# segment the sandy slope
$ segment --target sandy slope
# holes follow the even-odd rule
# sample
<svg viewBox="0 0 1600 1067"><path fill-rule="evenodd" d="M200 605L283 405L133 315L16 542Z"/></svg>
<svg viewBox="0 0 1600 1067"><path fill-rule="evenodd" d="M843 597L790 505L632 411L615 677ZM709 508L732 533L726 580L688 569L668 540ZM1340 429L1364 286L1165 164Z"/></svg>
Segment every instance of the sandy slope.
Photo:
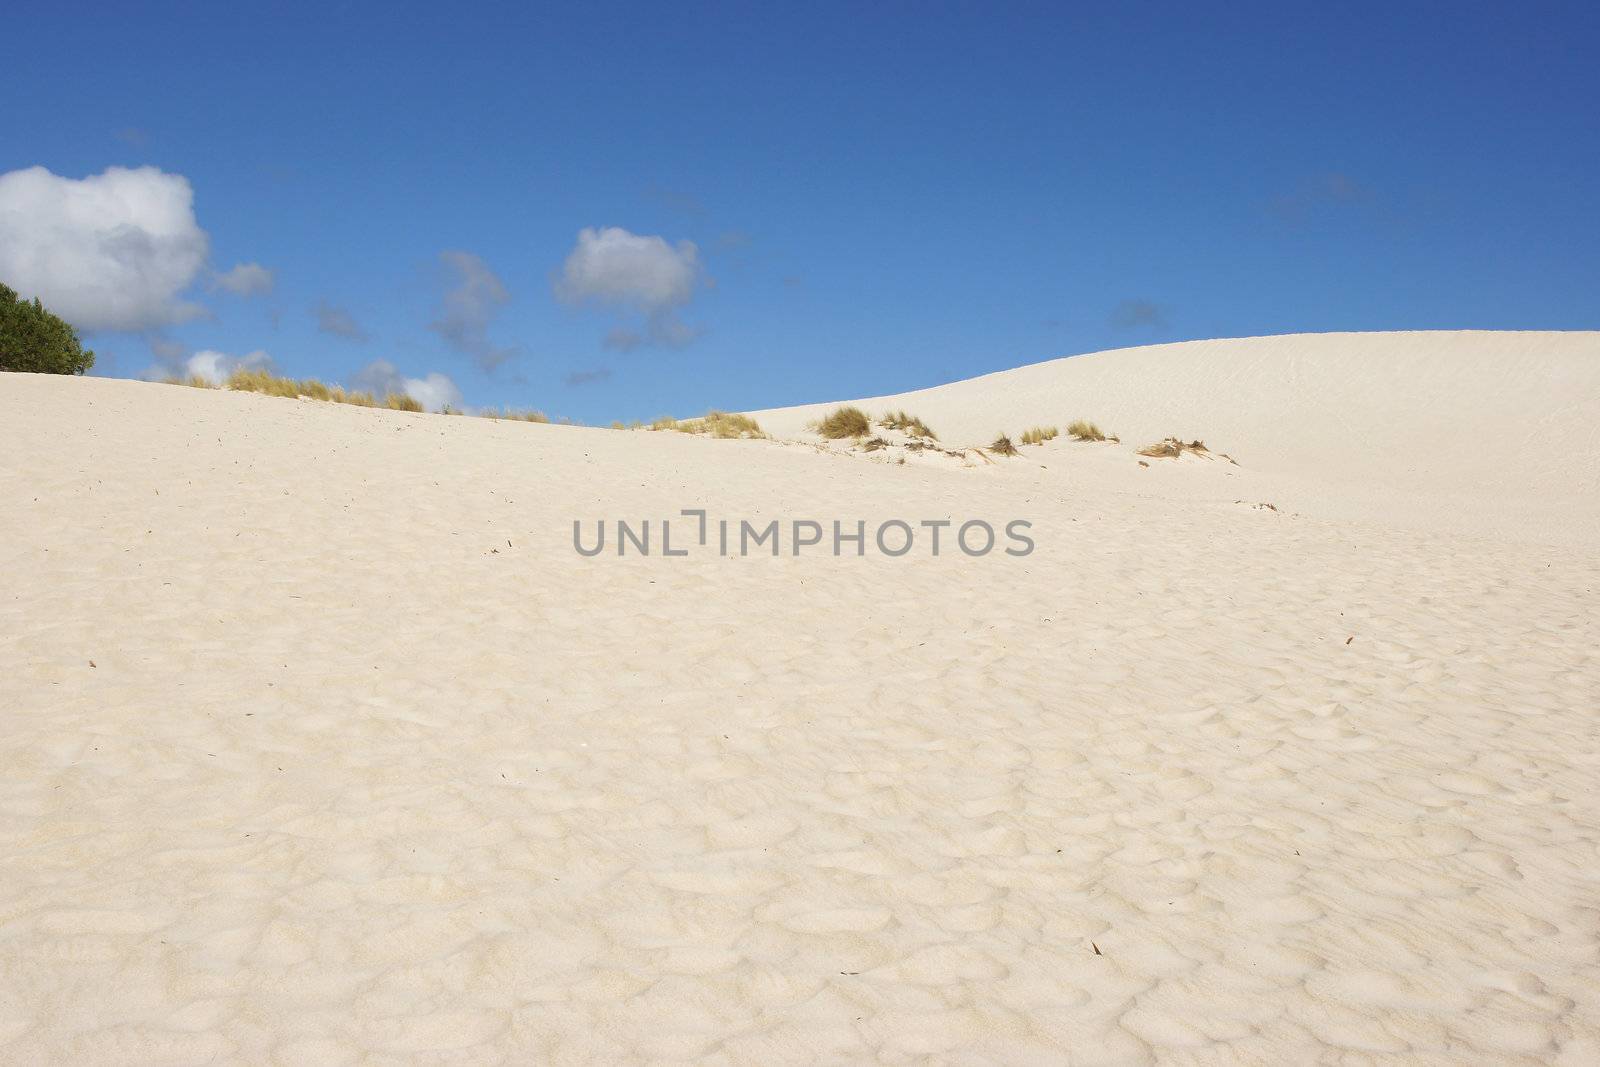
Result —
<svg viewBox="0 0 1600 1067"><path fill-rule="evenodd" d="M1595 335L1417 335L1223 344L1152 349L1021 369L1025 397L988 378L919 396L914 407L946 436L988 434L1055 413L1093 372L1091 415L1124 431L1125 447L1051 443L994 466L889 465L792 446L414 415L128 382L0 377L0 1064L805 1063L1592 1063L1600 1061L1600 569L1592 536L1594 463ZM682 546L694 506L728 519L1031 519L1033 555L788 556L578 557L571 520L672 517ZM1140 468L1130 451L1140 433L1191 432L1241 456L1241 468L1197 460ZM1379 507L1356 477L1426 428L1448 436ZM1433 385L1416 430L1386 400L1409 360ZM1327 406L1336 343L1349 346L1352 383ZM1517 431L1481 448L1479 427L1508 412ZM1469 533L1464 499L1495 520ZM1167 380L1150 416L1134 400Z"/></svg>
<svg viewBox="0 0 1600 1067"><path fill-rule="evenodd" d="M1234 455L1249 469L1271 474L1290 505L1341 518L1379 518L1420 528L1520 536L1538 527L1540 535L1600 541L1600 332L1459 332L1316 334L1157 345L1058 359L945 386L861 401L872 413L903 407L927 420L948 444L987 444L997 435L1089 417L1136 447L1172 435L1202 439L1213 449ZM797 434L829 404L755 412L762 425L781 437Z"/></svg>

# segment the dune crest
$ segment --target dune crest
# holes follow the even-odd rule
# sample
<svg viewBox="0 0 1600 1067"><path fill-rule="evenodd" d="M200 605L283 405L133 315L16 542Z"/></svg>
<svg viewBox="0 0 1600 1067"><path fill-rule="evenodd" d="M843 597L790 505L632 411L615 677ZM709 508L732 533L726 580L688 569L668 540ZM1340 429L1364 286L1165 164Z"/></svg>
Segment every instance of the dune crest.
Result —
<svg viewBox="0 0 1600 1067"><path fill-rule="evenodd" d="M1090 418L1132 449L1168 438L1200 438L1254 471L1273 476L1304 506L1331 517L1401 520L1418 527L1592 544L1600 540L1600 332L1439 331L1311 334L1173 343L1072 356L912 392L750 412L774 436L802 435L807 424L841 403L853 403L872 414L904 408L937 427L946 445L987 445L999 433Z"/></svg>

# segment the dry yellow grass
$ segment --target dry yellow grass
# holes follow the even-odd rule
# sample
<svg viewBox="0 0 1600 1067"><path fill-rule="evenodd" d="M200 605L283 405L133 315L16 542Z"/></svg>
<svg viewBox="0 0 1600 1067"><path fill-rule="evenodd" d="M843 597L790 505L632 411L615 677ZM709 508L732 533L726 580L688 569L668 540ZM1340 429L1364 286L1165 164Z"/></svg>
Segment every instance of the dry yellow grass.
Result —
<svg viewBox="0 0 1600 1067"><path fill-rule="evenodd" d="M1053 439L1059 435L1059 431L1055 426L1049 427L1034 427L1024 432L1019 440L1022 445L1037 445Z"/></svg>
<svg viewBox="0 0 1600 1067"><path fill-rule="evenodd" d="M263 370L249 370L241 368L234 371L228 379L227 386L230 390L254 392L279 397L295 398L301 395L300 383L294 379L278 376Z"/></svg>
<svg viewBox="0 0 1600 1067"><path fill-rule="evenodd" d="M933 431L918 417L910 415L902 409L885 414L879 424L885 428L902 430L912 436L934 440L938 439L937 434Z"/></svg>
<svg viewBox="0 0 1600 1067"><path fill-rule="evenodd" d="M1178 458L1186 451L1204 455L1209 451L1203 442L1197 439L1187 442L1175 437L1168 437L1162 441L1137 450L1138 455L1156 458Z"/></svg>
<svg viewBox="0 0 1600 1067"><path fill-rule="evenodd" d="M164 384L188 386L187 387L208 389L217 387L215 383L200 375L192 374L184 377L176 376L169 376L161 380Z"/></svg>
<svg viewBox="0 0 1600 1067"><path fill-rule="evenodd" d="M332 402L362 407L376 407L376 401L372 394L364 391L349 391L341 386L335 386L330 389L330 398Z"/></svg>
<svg viewBox="0 0 1600 1067"><path fill-rule="evenodd" d="M1003 456L1014 456L1018 454L1017 449L1008 436L1001 434L989 446L990 451Z"/></svg>
<svg viewBox="0 0 1600 1067"><path fill-rule="evenodd" d="M867 415L855 406L841 406L822 419L812 424L812 428L824 438L834 440L865 437L871 432L871 422Z"/></svg>
<svg viewBox="0 0 1600 1067"><path fill-rule="evenodd" d="M1107 436L1094 422L1083 419L1076 419L1070 423L1067 429L1067 433L1076 440L1098 442L1107 440Z"/></svg>
<svg viewBox="0 0 1600 1067"><path fill-rule="evenodd" d="M407 394L389 393L384 399L384 406L389 409L411 412L424 412L424 407L416 400Z"/></svg>
<svg viewBox="0 0 1600 1067"><path fill-rule="evenodd" d="M688 434L708 434L714 437L728 439L751 438L763 438L767 436L756 421L744 415L713 410L701 418L674 422L670 428ZM652 424L652 429L659 428Z"/></svg>

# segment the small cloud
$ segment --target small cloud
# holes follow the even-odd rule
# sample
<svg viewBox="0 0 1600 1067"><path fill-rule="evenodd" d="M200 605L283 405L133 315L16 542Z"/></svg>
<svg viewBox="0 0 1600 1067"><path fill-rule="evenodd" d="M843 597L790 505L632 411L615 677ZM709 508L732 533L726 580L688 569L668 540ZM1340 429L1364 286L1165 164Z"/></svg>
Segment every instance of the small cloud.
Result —
<svg viewBox="0 0 1600 1067"><path fill-rule="evenodd" d="M360 343L366 342L370 337L344 308L333 306L324 301L320 301L313 310L319 332Z"/></svg>
<svg viewBox="0 0 1600 1067"><path fill-rule="evenodd" d="M704 203L697 197L691 194L675 190L652 187L645 194L646 198L658 202L669 210L691 218L701 218L707 213Z"/></svg>
<svg viewBox="0 0 1600 1067"><path fill-rule="evenodd" d="M622 326L617 326L608 331L602 342L603 346L609 349L626 352L631 351L643 343L645 337L636 331Z"/></svg>
<svg viewBox="0 0 1600 1067"><path fill-rule="evenodd" d="M461 391L450 378L442 373L432 372L420 378L405 377L391 362L382 359L371 361L351 378L352 388L370 393L379 398L392 394L406 395L415 400L427 410L438 411L445 408L460 409L464 406Z"/></svg>
<svg viewBox="0 0 1600 1067"><path fill-rule="evenodd" d="M211 290L224 290L239 296L246 297L271 292L275 283L275 272L255 262L237 264L228 272L215 275L211 283Z"/></svg>
<svg viewBox="0 0 1600 1067"><path fill-rule="evenodd" d="M1167 325L1167 320L1162 308L1148 300L1140 299L1123 300L1110 314L1110 324L1120 328L1131 328L1146 327L1163 330Z"/></svg>
<svg viewBox="0 0 1600 1067"><path fill-rule="evenodd" d="M517 354L517 349L496 347L488 338L487 331L492 319L511 298L502 282L481 257L466 251L452 250L441 253L440 258L457 275L457 284L443 293L441 315L428 326L454 348L473 357L484 371L492 371Z"/></svg>
<svg viewBox="0 0 1600 1067"><path fill-rule="evenodd" d="M564 383L569 387L575 387L608 380L611 376L610 368L596 368L596 369L572 372L565 376Z"/></svg>
<svg viewBox="0 0 1600 1067"><path fill-rule="evenodd" d="M183 359L188 351L186 345L158 336L153 336L148 339L149 347L158 360L164 363L173 364Z"/></svg>
<svg viewBox="0 0 1600 1067"><path fill-rule="evenodd" d="M1307 179L1293 192L1275 197L1269 204L1269 211L1283 221L1294 223L1302 222L1314 214L1357 205L1372 199L1372 192L1347 174L1331 172Z"/></svg>
<svg viewBox="0 0 1600 1067"><path fill-rule="evenodd" d="M701 333L678 319L678 310L690 303L704 280L696 244L685 239L673 245L660 236L636 235L620 227L582 228L554 286L558 298L572 305L597 305L619 315L641 315L645 329L614 329L606 336L606 347L627 349L648 341L678 347L691 341Z"/></svg>

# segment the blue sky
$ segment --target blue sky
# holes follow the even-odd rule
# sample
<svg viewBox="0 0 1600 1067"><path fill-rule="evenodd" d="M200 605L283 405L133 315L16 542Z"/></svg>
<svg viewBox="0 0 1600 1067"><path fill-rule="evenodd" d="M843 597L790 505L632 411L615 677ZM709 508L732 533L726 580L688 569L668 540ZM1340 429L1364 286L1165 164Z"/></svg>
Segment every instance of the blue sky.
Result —
<svg viewBox="0 0 1600 1067"><path fill-rule="evenodd" d="M206 257L158 321L91 330L103 373L134 377L198 351L266 352L282 372L346 381L380 358L406 376L447 375L470 405L534 407L592 422L804 402L909 389L1072 353L1158 341L1320 330L1600 328L1600 19L1592 6L1230 4L1208 12L1191 5L812 5L777 13L752 5L585 5L563 12L530 5L47 4L7 13L8 58L0 68L0 173L39 167L74 182L122 165L186 178ZM584 227L661 240L606 246L635 256L593 259L586 282L561 284ZM216 281L239 263L271 271L271 290L237 296ZM341 314L362 340L319 330L318 308ZM489 276L463 295L467 275L445 252L463 252Z"/></svg>

